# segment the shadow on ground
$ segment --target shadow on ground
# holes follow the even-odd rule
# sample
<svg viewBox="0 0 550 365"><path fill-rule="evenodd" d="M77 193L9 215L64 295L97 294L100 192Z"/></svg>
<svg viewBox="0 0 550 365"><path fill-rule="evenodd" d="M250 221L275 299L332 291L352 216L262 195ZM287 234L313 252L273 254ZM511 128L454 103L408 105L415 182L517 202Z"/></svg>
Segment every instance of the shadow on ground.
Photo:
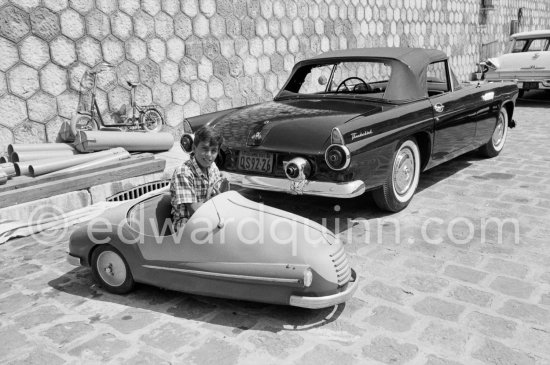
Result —
<svg viewBox="0 0 550 365"><path fill-rule="evenodd" d="M270 332L306 330L326 325L338 319L346 308L345 304L317 310L312 310L294 307L208 297L177 292L143 284L137 284L134 291L126 295L118 295L109 293L93 282L90 268L80 267L74 269L55 279L48 282L49 286L58 291L85 299L80 303L84 303L90 300L114 303L141 310L162 313L176 317L225 327L234 334L250 329ZM89 318L91 322L102 320L109 313L100 313Z"/></svg>

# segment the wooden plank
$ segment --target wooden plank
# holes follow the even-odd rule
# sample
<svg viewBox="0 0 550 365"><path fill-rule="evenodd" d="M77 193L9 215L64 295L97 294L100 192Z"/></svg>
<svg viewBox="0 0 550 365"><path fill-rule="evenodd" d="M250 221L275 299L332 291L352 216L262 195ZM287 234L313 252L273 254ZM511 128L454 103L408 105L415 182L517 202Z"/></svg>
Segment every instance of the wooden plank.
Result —
<svg viewBox="0 0 550 365"><path fill-rule="evenodd" d="M153 159L154 160L140 161L133 164L112 168L105 169L105 166L101 171L91 172L80 172L80 175L47 182L39 185L35 185L0 193L0 208L11 206L73 191L81 190L93 186L122 180L133 177L155 173L163 171L165 167L166 161Z"/></svg>
<svg viewBox="0 0 550 365"><path fill-rule="evenodd" d="M58 175L51 176L45 175L37 177L21 176L13 177L6 185L0 186L0 193L7 191L45 183L48 182L58 180L61 178L66 178L78 176L82 174L104 170L106 168L111 168L134 164L142 161L154 159L154 155L150 153L143 153L145 154L133 155L129 159L111 162L102 166L93 167L86 170L67 173L62 176Z"/></svg>

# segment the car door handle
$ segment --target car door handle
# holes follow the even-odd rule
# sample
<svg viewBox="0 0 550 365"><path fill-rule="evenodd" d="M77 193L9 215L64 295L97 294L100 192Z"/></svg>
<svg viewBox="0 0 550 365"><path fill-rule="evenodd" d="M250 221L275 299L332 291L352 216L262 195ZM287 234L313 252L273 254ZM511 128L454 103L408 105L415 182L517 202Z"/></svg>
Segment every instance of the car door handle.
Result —
<svg viewBox="0 0 550 365"><path fill-rule="evenodd" d="M433 106L435 107L433 107L436 112L440 113L444 111L444 105L439 103L435 105Z"/></svg>

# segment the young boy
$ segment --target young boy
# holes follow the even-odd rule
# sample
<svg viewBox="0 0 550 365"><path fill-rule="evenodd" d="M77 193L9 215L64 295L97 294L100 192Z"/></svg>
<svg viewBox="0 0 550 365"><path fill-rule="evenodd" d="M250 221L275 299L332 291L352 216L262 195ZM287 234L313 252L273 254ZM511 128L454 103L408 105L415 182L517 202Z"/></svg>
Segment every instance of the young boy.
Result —
<svg viewBox="0 0 550 365"><path fill-rule="evenodd" d="M194 137L193 148L190 158L174 171L170 186L172 210L173 224L176 231L182 227L196 210L206 201L208 189L222 176L214 162L218 154L223 138L217 131L210 127L203 127L196 132Z"/></svg>

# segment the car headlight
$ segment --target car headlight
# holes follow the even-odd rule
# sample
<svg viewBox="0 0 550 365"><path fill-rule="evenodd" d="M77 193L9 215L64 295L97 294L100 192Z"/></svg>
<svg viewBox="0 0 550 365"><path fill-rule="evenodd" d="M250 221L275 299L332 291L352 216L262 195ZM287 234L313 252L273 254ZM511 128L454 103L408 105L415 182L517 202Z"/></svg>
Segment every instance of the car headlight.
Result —
<svg viewBox="0 0 550 365"><path fill-rule="evenodd" d="M346 146L337 144L333 144L326 149L325 156L325 160L328 166L332 169L337 171L342 170L348 167L350 163L351 159L350 152Z"/></svg>
<svg viewBox="0 0 550 365"><path fill-rule="evenodd" d="M190 153L192 150L194 138L194 134L187 134L187 133L183 135L180 140L180 144L183 150L186 152Z"/></svg>
<svg viewBox="0 0 550 365"><path fill-rule="evenodd" d="M303 283L305 287L310 287L312 283L313 279L313 273L311 269L312 268L306 268L308 269L304 270L304 279Z"/></svg>

